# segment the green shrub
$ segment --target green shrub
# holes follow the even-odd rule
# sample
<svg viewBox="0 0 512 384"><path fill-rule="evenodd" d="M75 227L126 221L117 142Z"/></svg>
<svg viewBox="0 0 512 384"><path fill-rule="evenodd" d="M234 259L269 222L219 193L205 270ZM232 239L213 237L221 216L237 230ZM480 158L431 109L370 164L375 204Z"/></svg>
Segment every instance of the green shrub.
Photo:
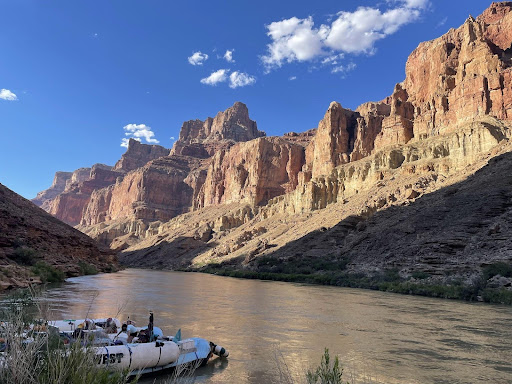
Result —
<svg viewBox="0 0 512 384"><path fill-rule="evenodd" d="M39 276L44 283L50 283L61 282L65 280L65 274L60 270L42 261L39 261L32 267L32 271L35 275Z"/></svg>
<svg viewBox="0 0 512 384"><path fill-rule="evenodd" d="M329 350L325 347L324 353L321 359L320 365L313 371L309 370L306 375L307 384L343 384L342 379L342 373L343 371L340 365L338 356L335 356L333 364L331 361Z"/></svg>
<svg viewBox="0 0 512 384"><path fill-rule="evenodd" d="M27 247L23 246L23 247L16 248L10 258L12 260L19 264L24 265L31 266L35 264L36 262L37 257L37 253L34 249Z"/></svg>
<svg viewBox="0 0 512 384"><path fill-rule="evenodd" d="M78 263L82 275L93 275L98 274L98 270L97 269L94 265L87 263L83 261L81 261Z"/></svg>
<svg viewBox="0 0 512 384"><path fill-rule="evenodd" d="M491 278L497 275L500 275L506 277L512 277L512 265L504 262L496 262L483 268L483 274L484 278L486 281Z"/></svg>
<svg viewBox="0 0 512 384"><path fill-rule="evenodd" d="M512 306L512 291L502 288L498 289L490 288L485 288L482 293L482 297L485 302L507 304Z"/></svg>
<svg viewBox="0 0 512 384"><path fill-rule="evenodd" d="M430 274L423 271L415 271L410 275L415 279L422 280L430 277L431 276Z"/></svg>

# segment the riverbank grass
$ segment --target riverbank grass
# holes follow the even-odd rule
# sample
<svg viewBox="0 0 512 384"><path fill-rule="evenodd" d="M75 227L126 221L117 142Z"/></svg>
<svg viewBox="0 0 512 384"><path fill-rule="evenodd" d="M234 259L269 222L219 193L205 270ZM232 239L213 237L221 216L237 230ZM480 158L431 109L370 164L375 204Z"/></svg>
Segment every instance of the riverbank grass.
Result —
<svg viewBox="0 0 512 384"><path fill-rule="evenodd" d="M490 285L490 280L495 276L512 277L512 265L500 262L489 265L482 270L481 277L470 284L463 284L459 279L453 279L447 284L428 283L429 274L421 271L413 273L409 278L402 278L397 269L391 269L371 275L346 271L348 260L343 259L323 260L317 260L313 263L306 259L279 260L271 257L263 257L254 262L253 269L240 269L235 265L217 264L209 265L199 269L201 272L239 278L279 281L369 289L397 293L449 299L456 299L470 301L482 301L492 303L512 305L512 291L503 287L494 287Z"/></svg>

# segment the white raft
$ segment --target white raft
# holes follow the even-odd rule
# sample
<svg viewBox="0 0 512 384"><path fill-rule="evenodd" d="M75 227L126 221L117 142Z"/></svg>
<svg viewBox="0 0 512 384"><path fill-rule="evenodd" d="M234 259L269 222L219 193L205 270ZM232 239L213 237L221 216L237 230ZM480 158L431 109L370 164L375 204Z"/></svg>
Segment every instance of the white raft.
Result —
<svg viewBox="0 0 512 384"><path fill-rule="evenodd" d="M132 343L127 342L128 336L127 332L120 332L116 334L108 334L107 344L112 344L117 341L123 343L119 345L108 345L95 347L98 364L106 368L125 369L130 371L130 375L144 374L174 368L186 364L192 364L197 366L206 364L213 354L226 358L230 354L222 347L201 338L191 338L177 341L174 337L164 337L160 328L153 326L153 333L157 338L156 342L138 343L135 337ZM86 321L93 322L101 330L107 319L83 319L79 320L66 320L52 321L47 324L54 327L64 334L72 334L82 324ZM133 327L134 332L146 329L148 327ZM113 320L120 329L121 324L118 319L113 318ZM84 330L86 334L95 330Z"/></svg>
<svg viewBox="0 0 512 384"><path fill-rule="evenodd" d="M99 319L71 319L52 321L48 322L48 325L59 329L60 332L72 332L77 329L79 325L83 324L87 321L93 323L96 327L101 328L106 324L108 318L101 318ZM112 318L112 320L116 325L117 329L121 327L121 322L116 318Z"/></svg>

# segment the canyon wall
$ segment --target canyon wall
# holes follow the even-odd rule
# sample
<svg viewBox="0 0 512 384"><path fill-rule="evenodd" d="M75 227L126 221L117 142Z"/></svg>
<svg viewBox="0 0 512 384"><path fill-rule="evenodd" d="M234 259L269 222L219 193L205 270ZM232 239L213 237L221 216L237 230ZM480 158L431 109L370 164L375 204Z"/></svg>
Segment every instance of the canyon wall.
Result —
<svg viewBox="0 0 512 384"><path fill-rule="evenodd" d="M317 128L301 133L288 133L281 137L267 137L250 118L247 106L239 102L210 119L186 121L182 126L180 136L169 153L160 147L131 142L127 152L110 172L61 188L71 176L63 174L47 194L54 196L50 212L74 224L81 224L80 229L117 249L125 249L131 260L145 257L145 252L158 253L154 248L162 249L162 255L173 249L171 245L164 247L162 237L172 244L178 235L190 238L190 250L199 244L202 252L195 252L194 257L201 262L267 254L270 246L279 248L316 228L335 224L350 214L366 217L381 209L400 204L408 204L424 194L442 188L463 176L467 177L486 164L493 151L509 141L512 121L512 2L495 3L478 18L469 17L461 27L449 31L440 38L420 44L407 59L405 80L395 85L390 96L381 101L364 103L353 112L332 101ZM307 221L321 211L326 220ZM181 238L176 247L185 247Z"/></svg>

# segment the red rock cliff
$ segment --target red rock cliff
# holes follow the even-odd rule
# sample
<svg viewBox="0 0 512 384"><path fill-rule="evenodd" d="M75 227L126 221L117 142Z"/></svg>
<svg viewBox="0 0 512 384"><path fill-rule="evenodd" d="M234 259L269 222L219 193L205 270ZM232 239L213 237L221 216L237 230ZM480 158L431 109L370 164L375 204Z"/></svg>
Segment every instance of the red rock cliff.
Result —
<svg viewBox="0 0 512 384"><path fill-rule="evenodd" d="M222 150L216 153L208 170L207 176L196 206L201 207L217 204L241 201L256 205L265 204L271 198L282 195L295 189L298 183L298 175L305 161L304 146L290 143L280 138L271 137L269 138L261 138L243 143L239 143L226 150Z"/></svg>

